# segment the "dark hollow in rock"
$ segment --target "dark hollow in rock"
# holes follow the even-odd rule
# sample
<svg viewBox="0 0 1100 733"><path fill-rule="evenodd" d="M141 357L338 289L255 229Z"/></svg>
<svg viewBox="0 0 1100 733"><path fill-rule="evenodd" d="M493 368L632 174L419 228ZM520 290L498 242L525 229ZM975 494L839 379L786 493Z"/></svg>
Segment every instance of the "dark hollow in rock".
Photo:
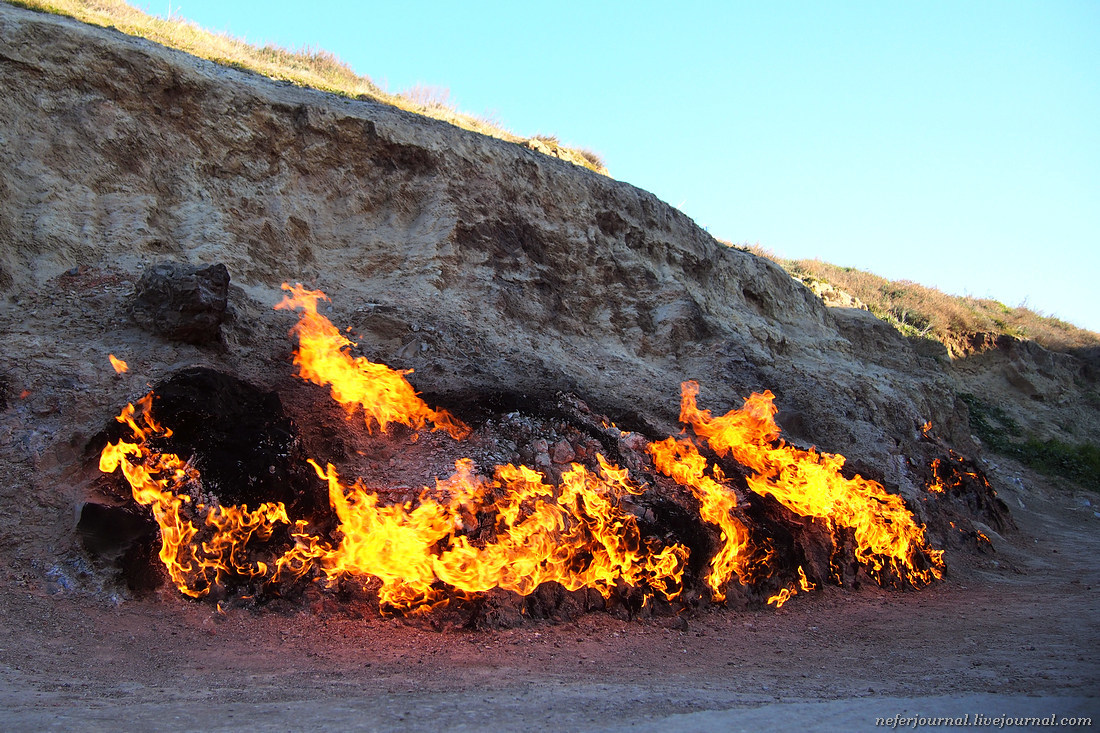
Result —
<svg viewBox="0 0 1100 733"><path fill-rule="evenodd" d="M156 534L157 525L147 512L140 512L136 506L117 506L92 502L82 505L77 527L77 532L85 549L92 554L106 558L111 557L116 558L122 555L135 540L144 536Z"/></svg>
<svg viewBox="0 0 1100 733"><path fill-rule="evenodd" d="M278 394L264 391L236 377L203 367L194 367L180 371L153 387L152 417L173 434L149 441L154 451L176 454L200 471L203 493L214 496L223 505L245 505L254 510L263 502L284 502L290 518L325 522L331 518L328 503L303 454L296 425L285 414ZM121 506L95 501L83 505L77 531L85 550L101 561L119 568L121 581L137 595L160 587L168 577L158 556L160 541L157 526L147 509L131 501ZM115 420L89 443L89 455L97 454L107 443L132 438L129 428ZM104 479L114 485L101 487L103 496L130 497L130 490L120 475ZM271 539L276 543L289 541L284 528Z"/></svg>
<svg viewBox="0 0 1100 733"><path fill-rule="evenodd" d="M211 342L220 339L220 327L225 318L230 277L226 265L219 263L204 268L170 261L155 265L144 273L137 284L129 308L133 320L142 328L170 339L196 344Z"/></svg>
<svg viewBox="0 0 1100 733"><path fill-rule="evenodd" d="M236 377L203 367L184 369L153 387L152 413L156 420L173 431L170 437L156 440L156 448L191 460L201 474L204 490L214 494L222 504L245 504L254 509L264 501L283 502L293 517L311 516L319 506L318 485L300 452L297 426L285 414L278 393L264 391Z"/></svg>
<svg viewBox="0 0 1100 733"><path fill-rule="evenodd" d="M135 594L141 595L154 590L163 584L167 574L158 557L160 543L157 524L148 513L134 505L116 505L88 502L82 506L77 528L77 533L85 550L90 554L118 571L122 582Z"/></svg>

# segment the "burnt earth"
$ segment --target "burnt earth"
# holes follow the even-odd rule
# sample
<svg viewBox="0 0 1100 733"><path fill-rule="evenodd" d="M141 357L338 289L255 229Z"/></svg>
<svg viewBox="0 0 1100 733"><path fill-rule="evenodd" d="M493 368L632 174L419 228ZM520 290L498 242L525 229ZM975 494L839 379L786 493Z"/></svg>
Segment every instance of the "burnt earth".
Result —
<svg viewBox="0 0 1100 733"><path fill-rule="evenodd" d="M347 484L359 477L387 504L421 501L422 492L439 493L434 481L450 477L458 458L472 458L482 475L492 475L494 465L522 463L542 472L548 482L557 483L574 462L598 472L600 454L613 464L628 468L640 494L622 497L621 506L636 517L639 532L635 541L658 547L681 543L691 551L680 594L669 602L649 588L619 587L606 599L591 590L568 591L550 582L526 598L500 590L472 597L452 593L446 608L433 612L438 624L474 627L511 627L531 619L571 620L588 611L601 610L623 618L672 615L713 605L704 580L710 559L721 545L720 532L700 517L698 500L687 490L655 470L645 446L662 436L623 431L574 395L474 399L470 394L454 402L478 403L477 423L468 439L458 442L443 433L395 426L385 433L370 431L361 416L333 405L321 388L295 380L285 386L289 416L278 393L261 390L236 377L202 367L183 369L153 388L152 416L173 433L154 442L153 449L180 454L201 472L201 493L215 497L224 505L284 502L292 519L308 519L312 532L335 544L339 539L321 483L305 461L332 462ZM838 584L854 587L871 580L855 561L853 544L842 533L837 540L824 522L795 515L773 499L748 491L742 467L725 460L722 467L739 499L738 515L751 532L759 571L747 586L732 582L724 606L760 608L771 595L796 583L800 567L814 585ZM130 503L120 508L87 504L80 524L86 550L98 556L115 558L131 591L144 591L163 581L149 523L135 525L134 516L147 517L146 511ZM330 605L376 605L371 579L353 578L302 588L262 586L247 578L230 579L212 598ZM460 532L476 544L495 540L495 513L486 510ZM125 429L117 424L107 431L108 439L117 439ZM905 585L893 578L879 578L888 585ZM281 534L273 540L284 545L290 538ZM718 458L704 449L713 464Z"/></svg>

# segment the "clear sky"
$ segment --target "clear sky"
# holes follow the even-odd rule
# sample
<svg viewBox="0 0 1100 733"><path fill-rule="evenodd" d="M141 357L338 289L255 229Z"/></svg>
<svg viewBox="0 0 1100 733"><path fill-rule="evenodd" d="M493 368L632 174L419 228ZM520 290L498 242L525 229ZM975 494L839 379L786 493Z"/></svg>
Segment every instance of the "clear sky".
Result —
<svg viewBox="0 0 1100 733"><path fill-rule="evenodd" d="M785 257L813 258L1036 310L1100 332L1100 2L983 0L900 2L692 2L564 0L555 3L438 1L338 2L290 0L172 0L171 13L255 43L328 50L392 93L421 85L446 90L459 110L491 118L519 135L548 134L602 154L613 176L653 192L723 240L760 245ZM168 15L167 1L131 0L151 14Z"/></svg>

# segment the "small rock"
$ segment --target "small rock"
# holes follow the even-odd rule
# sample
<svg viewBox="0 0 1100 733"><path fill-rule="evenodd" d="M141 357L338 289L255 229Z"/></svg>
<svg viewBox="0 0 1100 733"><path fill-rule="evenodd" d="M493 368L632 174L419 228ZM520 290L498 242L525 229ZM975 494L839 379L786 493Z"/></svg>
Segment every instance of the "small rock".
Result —
<svg viewBox="0 0 1100 733"><path fill-rule="evenodd" d="M557 464L568 464L575 460L576 456L572 446L564 439L554 444L550 452L550 456L553 462Z"/></svg>

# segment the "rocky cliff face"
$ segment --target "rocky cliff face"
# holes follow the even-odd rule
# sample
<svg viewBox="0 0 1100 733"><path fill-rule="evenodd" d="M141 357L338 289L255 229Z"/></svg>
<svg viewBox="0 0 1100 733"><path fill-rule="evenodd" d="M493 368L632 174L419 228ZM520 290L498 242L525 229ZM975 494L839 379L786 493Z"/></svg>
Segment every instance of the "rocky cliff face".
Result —
<svg viewBox="0 0 1100 733"><path fill-rule="evenodd" d="M1055 439L1074 444L1094 442L1100 431L1100 360L1088 350L1080 350L1074 354L1049 351L1033 342L1002 335L975 333L952 344L952 371L961 392L969 393L1000 410L1026 434L1045 440Z"/></svg>
<svg viewBox="0 0 1100 733"><path fill-rule="evenodd" d="M5 545L33 535L63 544L95 466L84 447L122 405L174 370L199 364L232 371L268 389L291 377L287 314L273 311L283 281L300 281L332 296L330 319L352 330L367 357L413 373L416 388L455 410L491 399L519 400L569 390L629 428L675 432L680 381L699 380L702 405L724 413L752 391L773 390L788 439L846 455L861 471L912 497L924 483L929 449L919 427L930 420L936 433L964 453L975 448L942 355L920 353L891 328L863 311L830 309L771 262L719 244L681 213L642 190L527 149L379 105L302 89L213 64L119 33L0 4L0 326L6 342L0 365L5 395L0 430ZM204 346L178 342L143 331L128 317L125 302L142 272L163 261L226 265L232 279L222 341ZM109 368L108 352L129 360L132 371L122 379Z"/></svg>

